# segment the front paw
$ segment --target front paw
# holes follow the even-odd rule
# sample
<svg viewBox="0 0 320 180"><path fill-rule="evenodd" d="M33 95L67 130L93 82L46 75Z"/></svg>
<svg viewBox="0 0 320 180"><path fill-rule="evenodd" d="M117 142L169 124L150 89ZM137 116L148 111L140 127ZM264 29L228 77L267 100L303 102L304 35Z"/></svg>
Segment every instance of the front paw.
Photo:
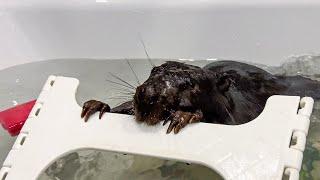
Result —
<svg viewBox="0 0 320 180"><path fill-rule="evenodd" d="M109 105L99 101L95 100L90 100L86 102L85 102L83 106L81 114L81 118L84 118L84 121L87 122L90 116L96 112L100 111L99 118L100 120L102 116L105 112L110 112L110 108Z"/></svg>
<svg viewBox="0 0 320 180"><path fill-rule="evenodd" d="M175 135L176 134L183 128L188 124L191 123L199 122L202 120L203 116L201 112L196 112L194 113L181 111L177 111L173 113L171 117L172 117L171 122L167 130L167 134L169 134L173 129L174 131ZM165 121L164 125L166 123Z"/></svg>

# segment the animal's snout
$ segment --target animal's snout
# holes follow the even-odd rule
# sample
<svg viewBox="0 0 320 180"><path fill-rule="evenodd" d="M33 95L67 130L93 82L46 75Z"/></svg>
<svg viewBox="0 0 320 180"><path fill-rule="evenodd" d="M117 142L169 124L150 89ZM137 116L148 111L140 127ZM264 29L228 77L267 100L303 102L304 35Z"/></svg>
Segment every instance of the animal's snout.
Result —
<svg viewBox="0 0 320 180"><path fill-rule="evenodd" d="M155 96L155 89L152 87L148 86L147 88L146 86L145 92L146 96L150 98L151 97Z"/></svg>
<svg viewBox="0 0 320 180"><path fill-rule="evenodd" d="M141 85L143 86L139 86L136 91L136 98L137 102L147 104L154 104L157 99L156 94L156 93L155 89L151 86L145 86Z"/></svg>

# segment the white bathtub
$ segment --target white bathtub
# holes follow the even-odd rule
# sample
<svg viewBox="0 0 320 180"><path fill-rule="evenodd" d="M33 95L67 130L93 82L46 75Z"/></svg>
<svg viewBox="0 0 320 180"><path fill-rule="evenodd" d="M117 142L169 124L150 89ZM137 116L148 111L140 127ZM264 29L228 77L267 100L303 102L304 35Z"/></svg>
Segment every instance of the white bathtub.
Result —
<svg viewBox="0 0 320 180"><path fill-rule="evenodd" d="M51 59L67 59L71 58L104 59L147 58L143 47L142 40L150 57L154 58L175 59L206 59L210 60L219 59L225 59L242 60L271 65L278 65L289 57L295 55L319 53L320 31L320 2L314 0L302 1L262 1L210 0L199 1L195 0L183 0L178 1L168 0L157 1L137 0L133 1L125 0L103 0L45 1L35 0L14 2L3 0L0 4L0 71L9 67L21 64ZM12 144L14 139L10 137L0 128L0 163L4 159Z"/></svg>

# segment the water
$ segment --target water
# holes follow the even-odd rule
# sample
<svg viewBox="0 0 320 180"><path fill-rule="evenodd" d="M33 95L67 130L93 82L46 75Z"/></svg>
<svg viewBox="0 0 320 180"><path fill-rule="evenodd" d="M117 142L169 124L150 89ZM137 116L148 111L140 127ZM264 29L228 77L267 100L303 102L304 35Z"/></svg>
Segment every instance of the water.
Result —
<svg viewBox="0 0 320 180"><path fill-rule="evenodd" d="M87 100L92 98L101 100L107 102L113 106L130 98L128 97L119 97L118 88L104 80L112 78L108 73L109 72L120 76L133 84L137 83L126 62L110 60L100 61L81 59L83 60L58 60L28 64L15 67L0 71L0 109L2 109L36 98L41 88L43 83L50 74L55 74L75 77L79 79L81 83L77 95L77 99L80 105ZM111 179L119 179L123 180L130 179L164 179L168 180L173 179L222 179L208 168L192 164L190 165L180 162L176 162L141 156L126 155L103 151L87 150L83 150L78 152L72 153L58 160L54 163L44 172L39 177L40 180L62 180L66 179L75 180L85 180L94 179L98 180ZM303 167L300 173L300 179L320 179L320 102L315 102L314 112L311 118L311 122L306 149L304 153ZM257 64L256 65L273 73L288 75L295 75L299 74L320 81L320 56L312 55L306 55L304 56L294 56L289 58L285 63L278 67L274 67ZM130 61L137 74L141 83L148 75L151 68L147 61L140 60L138 61ZM205 61L194 61L188 63L200 66L203 66L209 62ZM154 60L155 64L161 64L165 60ZM127 72L122 70L127 68Z"/></svg>
<svg viewBox="0 0 320 180"><path fill-rule="evenodd" d="M145 180L156 179L163 180L186 179L190 180L203 179L218 179L216 180L223 179L208 168L201 166L191 164L189 165L185 163L170 161L154 158L142 156L126 155L110 152L89 150L85 150L70 154L54 163L39 178L39 180L54 180L58 179L91 180L91 179L98 180L130 180L134 179Z"/></svg>

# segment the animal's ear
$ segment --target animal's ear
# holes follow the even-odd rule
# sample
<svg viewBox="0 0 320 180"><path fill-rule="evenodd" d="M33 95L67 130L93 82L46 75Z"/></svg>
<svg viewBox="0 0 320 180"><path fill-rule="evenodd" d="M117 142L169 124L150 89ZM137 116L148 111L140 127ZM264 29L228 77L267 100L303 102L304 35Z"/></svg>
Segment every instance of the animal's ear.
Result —
<svg viewBox="0 0 320 180"><path fill-rule="evenodd" d="M219 91L224 92L228 91L232 81L231 78L231 76L225 73L223 74L218 78L217 87Z"/></svg>

